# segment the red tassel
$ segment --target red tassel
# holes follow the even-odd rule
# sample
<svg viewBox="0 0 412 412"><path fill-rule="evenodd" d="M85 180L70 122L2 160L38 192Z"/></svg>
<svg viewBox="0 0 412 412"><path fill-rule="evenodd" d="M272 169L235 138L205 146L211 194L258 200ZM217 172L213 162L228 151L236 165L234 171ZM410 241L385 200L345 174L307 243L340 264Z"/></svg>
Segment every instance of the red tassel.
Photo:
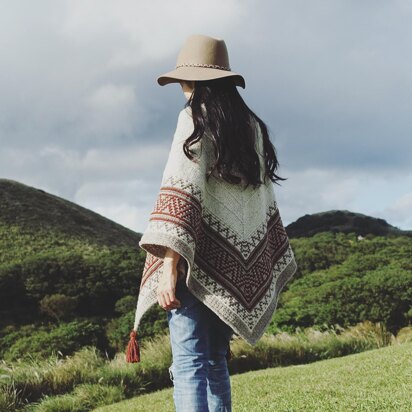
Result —
<svg viewBox="0 0 412 412"><path fill-rule="evenodd" d="M137 332L133 329L130 333L130 339L127 346L126 355L126 361L129 363L133 363L140 362L140 350L137 339Z"/></svg>

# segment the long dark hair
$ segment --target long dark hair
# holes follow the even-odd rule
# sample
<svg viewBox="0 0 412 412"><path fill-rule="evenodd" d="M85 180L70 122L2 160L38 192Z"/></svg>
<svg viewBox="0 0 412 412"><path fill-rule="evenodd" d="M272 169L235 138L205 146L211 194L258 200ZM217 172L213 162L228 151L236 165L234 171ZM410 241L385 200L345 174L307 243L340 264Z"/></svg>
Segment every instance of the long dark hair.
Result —
<svg viewBox="0 0 412 412"><path fill-rule="evenodd" d="M186 140L183 147L185 155L192 161L194 157L189 147L199 141L208 127L210 131L216 160L207 173L207 180L216 167L218 176L230 183L238 184L243 180L230 172L235 168L242 175L247 183L257 187L263 183L260 178L261 170L259 158L255 148L255 143L257 135L252 117L258 122L263 138L263 145L265 160L265 167L264 182L269 177L271 181L277 184L277 180L286 180L275 173L279 165L275 148L270 140L267 126L247 105L239 93L231 76L217 79L202 81L196 81L192 94L184 106L186 108L190 106L194 125L194 131Z"/></svg>

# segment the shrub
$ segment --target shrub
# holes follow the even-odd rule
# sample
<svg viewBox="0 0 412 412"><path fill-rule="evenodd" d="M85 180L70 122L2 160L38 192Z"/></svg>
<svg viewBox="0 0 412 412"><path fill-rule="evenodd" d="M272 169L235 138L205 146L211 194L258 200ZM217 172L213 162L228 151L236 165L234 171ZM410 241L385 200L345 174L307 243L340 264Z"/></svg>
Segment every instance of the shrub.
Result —
<svg viewBox="0 0 412 412"><path fill-rule="evenodd" d="M73 314L73 312L76 307L78 302L78 298L64 295L65 294L53 294L51 295L46 295L40 302L40 311L54 318L58 321L63 318L66 318Z"/></svg>
<svg viewBox="0 0 412 412"><path fill-rule="evenodd" d="M115 311L120 314L123 315L134 310L136 306L137 302L137 296L130 295L126 295L117 301L115 305Z"/></svg>
<svg viewBox="0 0 412 412"><path fill-rule="evenodd" d="M69 355L87 345L93 345L99 348L104 348L107 344L104 331L100 324L85 320L77 320L69 323L62 324L49 332L43 330L37 331L28 336L21 337L5 352L4 357L6 360L29 359L33 357L37 357L44 358L60 351L62 355Z"/></svg>

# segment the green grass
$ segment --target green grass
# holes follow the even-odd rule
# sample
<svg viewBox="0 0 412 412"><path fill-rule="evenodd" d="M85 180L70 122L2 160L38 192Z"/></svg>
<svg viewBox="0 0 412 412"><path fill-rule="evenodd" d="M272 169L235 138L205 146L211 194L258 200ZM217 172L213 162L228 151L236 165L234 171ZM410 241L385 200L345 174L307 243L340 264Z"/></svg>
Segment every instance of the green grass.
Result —
<svg viewBox="0 0 412 412"><path fill-rule="evenodd" d="M304 365L272 368L231 376L233 412L249 412L334 411L412 411L411 397L412 389L412 342L408 342L367 351L338 358L324 360ZM108 412L145 411L174 412L172 393L173 387L140 396L108 406L95 409L95 412Z"/></svg>
<svg viewBox="0 0 412 412"><path fill-rule="evenodd" d="M0 362L0 411L17 412L24 408L24 412L85 412L117 402L157 391L171 386L168 368L172 362L172 357L168 332L142 344L143 363L126 364L124 353L118 353L113 361L104 356L94 347L85 347L71 356L64 358L53 356L45 360L36 360L20 362ZM366 321L346 329L334 328L321 332L313 328L298 331L294 334L280 333L275 336L265 334L254 348L240 338L233 339L231 346L233 356L229 364L229 370L232 377L241 373L271 368L305 364L390 346L398 347L402 343L412 344L412 326L402 328L396 336L388 333L383 324Z"/></svg>

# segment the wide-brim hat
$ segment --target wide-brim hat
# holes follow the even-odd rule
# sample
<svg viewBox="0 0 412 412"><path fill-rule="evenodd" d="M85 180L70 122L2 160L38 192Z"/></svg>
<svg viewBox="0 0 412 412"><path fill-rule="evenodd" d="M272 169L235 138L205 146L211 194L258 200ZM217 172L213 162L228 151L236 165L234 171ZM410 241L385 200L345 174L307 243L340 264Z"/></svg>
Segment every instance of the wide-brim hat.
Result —
<svg viewBox="0 0 412 412"><path fill-rule="evenodd" d="M176 83L182 80L191 81L200 80L209 80L227 77L232 77L236 85L245 88L245 80L241 74L231 71L228 52L226 45L223 39L208 36L200 34L195 34L188 37L185 42L178 55L175 69L164 74L158 77L157 81L159 85L163 86L170 83Z"/></svg>

